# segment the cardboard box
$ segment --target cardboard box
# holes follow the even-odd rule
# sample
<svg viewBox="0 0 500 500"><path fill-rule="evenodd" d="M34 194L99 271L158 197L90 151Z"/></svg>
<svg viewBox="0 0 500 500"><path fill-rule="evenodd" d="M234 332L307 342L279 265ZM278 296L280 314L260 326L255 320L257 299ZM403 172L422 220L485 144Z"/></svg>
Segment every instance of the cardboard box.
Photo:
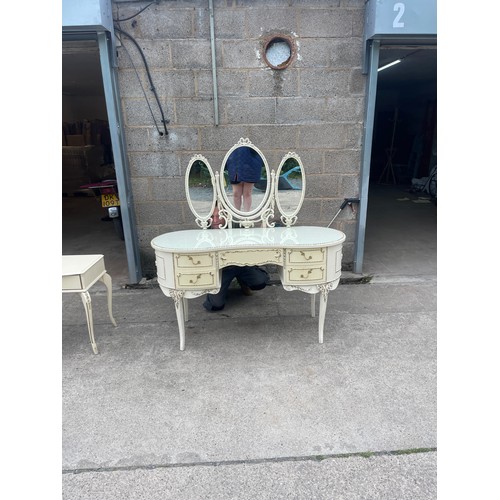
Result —
<svg viewBox="0 0 500 500"><path fill-rule="evenodd" d="M83 146L85 145L84 136L82 135L67 135L66 137L67 145L70 146Z"/></svg>

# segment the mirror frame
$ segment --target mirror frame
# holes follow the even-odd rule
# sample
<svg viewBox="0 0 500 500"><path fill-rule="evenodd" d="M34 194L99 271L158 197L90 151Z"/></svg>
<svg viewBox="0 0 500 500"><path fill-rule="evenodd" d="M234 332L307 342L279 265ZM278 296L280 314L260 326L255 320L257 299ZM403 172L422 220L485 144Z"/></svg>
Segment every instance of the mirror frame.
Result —
<svg viewBox="0 0 500 500"><path fill-rule="evenodd" d="M267 160L259 148L252 144L249 139L240 138L240 140L232 147L228 151L223 159L220 171L221 186L221 192L226 206L231 209L231 211L240 216L246 218L250 218L261 211L265 205L270 193L271 186L269 182L270 176L270 172ZM256 152L262 160L265 168L268 182L266 184L266 190L264 194L264 198L258 206L252 210L248 212L236 209L229 199L224 188L224 177L227 161L232 153L237 149L242 148L243 147L248 147Z"/></svg>
<svg viewBox="0 0 500 500"><path fill-rule="evenodd" d="M267 159L260 149L253 144L248 138L240 138L238 142L228 150L224 158L219 172L215 174L215 181L220 215L225 218L227 223L225 227L232 227L233 221L241 227L253 227L257 221L261 221L263 227L271 227L275 224L268 221L274 217L274 171L270 171ZM266 189L262 200L257 207L250 211L246 212L236 209L227 196L224 184L225 179L224 175L227 161L232 152L241 147L248 147L256 151L262 160L266 172L267 180Z"/></svg>
<svg viewBox="0 0 500 500"><path fill-rule="evenodd" d="M306 181L305 170L299 155L294 152L288 152L282 159L278 168L276 176L275 189L275 193L274 195L277 207L281 215L280 220L287 228L295 224L297 220L297 215L301 208L305 197ZM285 163L290 157L296 160L301 169L302 181L301 196L296 208L291 213L284 211L280 201L279 190L278 190L281 173Z"/></svg>
<svg viewBox="0 0 500 500"><path fill-rule="evenodd" d="M215 186L215 177L212 169L207 159L202 154L196 154L191 158L185 173L185 187L186 197L189 207L195 218L196 224L203 229L207 229L212 224L212 215L214 211L217 200L217 196ZM211 207L209 213L205 215L203 214L199 214L194 208L189 189L189 181L191 170L195 162L202 161L208 169L212 186L212 198Z"/></svg>
<svg viewBox="0 0 500 500"><path fill-rule="evenodd" d="M203 229L211 228L213 221L213 214L216 206L218 207L219 215L222 222L218 227L222 229L237 227L248 228L254 227L256 223L260 222L261 226L265 228L275 227L274 212L276 205L280 214L280 219L284 226L290 227L296 223L298 213L302 207L305 198L306 178L304 166L298 154L290 152L283 156L278 168L277 175L274 170L270 170L267 160L262 151L258 148L247 138L240 138L238 142L227 152L222 162L220 170L214 173L206 157L200 154L196 154L191 158L185 173L185 191L189 207L196 219L196 224ZM225 180L224 174L227 160L233 151L240 147L249 147L258 153L263 162L267 176L267 183L263 199L256 208L247 213L235 208L227 196L224 184ZM289 158L294 158L301 170L302 180L302 186L300 199L295 209L290 212L284 211L280 201L279 186L279 178L286 162ZM202 161L208 169L212 185L212 200L209 214L201 214L196 211L190 195L189 179L193 165L197 161Z"/></svg>

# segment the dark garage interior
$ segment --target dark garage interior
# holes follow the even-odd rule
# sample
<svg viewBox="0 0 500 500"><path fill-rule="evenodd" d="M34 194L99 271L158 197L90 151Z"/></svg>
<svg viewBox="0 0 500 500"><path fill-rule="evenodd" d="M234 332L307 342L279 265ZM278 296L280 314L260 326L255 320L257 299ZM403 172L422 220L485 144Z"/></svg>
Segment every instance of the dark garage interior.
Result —
<svg viewBox="0 0 500 500"><path fill-rule="evenodd" d="M401 62L378 72L377 92L374 123L363 267L363 274L414 275L434 275L437 269L437 151L436 147L437 101L437 46L417 45L408 46L394 45L382 45L380 49L379 68L398 60Z"/></svg>

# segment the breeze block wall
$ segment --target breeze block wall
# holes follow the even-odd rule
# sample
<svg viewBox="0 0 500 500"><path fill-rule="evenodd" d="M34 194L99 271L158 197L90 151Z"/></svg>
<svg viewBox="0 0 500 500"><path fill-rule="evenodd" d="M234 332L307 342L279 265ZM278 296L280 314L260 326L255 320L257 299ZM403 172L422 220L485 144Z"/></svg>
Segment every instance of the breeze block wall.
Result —
<svg viewBox="0 0 500 500"><path fill-rule="evenodd" d="M190 157L199 152L206 157L214 171L219 170L225 154L241 137L248 138L264 153L271 169L277 169L284 154L293 150L300 156L306 173L306 197L298 218L298 225L327 226L340 207L344 198L359 198L359 188L366 77L362 73L364 0L213 0L219 123L215 124L209 1L205 0L160 0L154 3L121 0L113 2L113 16L117 21L117 54L119 81L137 226L144 275L155 275L154 253L149 241L157 235L174 230L197 228L185 198L184 176ZM283 35L292 40L296 51L293 62L284 70L271 69L263 58L263 43L272 35ZM346 207L331 226L346 233L343 263L345 271L352 268L357 213ZM162 134L161 112L148 82L149 72L166 119L168 135ZM136 44L142 49L143 58Z"/></svg>

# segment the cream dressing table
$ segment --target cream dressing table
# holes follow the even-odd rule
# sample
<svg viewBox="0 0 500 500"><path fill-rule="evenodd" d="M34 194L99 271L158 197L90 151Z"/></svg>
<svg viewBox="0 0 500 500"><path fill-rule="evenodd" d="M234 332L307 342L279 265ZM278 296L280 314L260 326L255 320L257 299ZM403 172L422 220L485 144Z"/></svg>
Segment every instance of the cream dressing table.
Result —
<svg viewBox="0 0 500 500"><path fill-rule="evenodd" d="M155 251L158 282L163 293L174 299L180 339L180 350L185 350L185 322L189 319L188 300L209 293L217 293L220 289L222 269L227 266L265 265L269 264L276 265L283 288L288 291L298 290L311 294L311 316L315 317L315 296L320 293L318 336L322 344L328 293L337 287L341 276L342 245L345 240L345 234L335 229L311 226L294 226L304 198L305 188L305 174L300 158L296 153L287 153L283 158L276 173L271 171L262 152L247 139L241 140L229 150L222 163L221 171L214 174L206 158L197 154L191 159L186 172L185 185L188 202L200 229L169 232L158 236L150 242ZM235 207L236 199L231 200L232 190L228 174L228 159L237 148L248 148L260 158L261 180L255 183L250 210L245 212ZM212 216L217 206L222 222L217 230L208 230L213 222ZM274 220L275 205L280 213L282 226L276 227Z"/></svg>

